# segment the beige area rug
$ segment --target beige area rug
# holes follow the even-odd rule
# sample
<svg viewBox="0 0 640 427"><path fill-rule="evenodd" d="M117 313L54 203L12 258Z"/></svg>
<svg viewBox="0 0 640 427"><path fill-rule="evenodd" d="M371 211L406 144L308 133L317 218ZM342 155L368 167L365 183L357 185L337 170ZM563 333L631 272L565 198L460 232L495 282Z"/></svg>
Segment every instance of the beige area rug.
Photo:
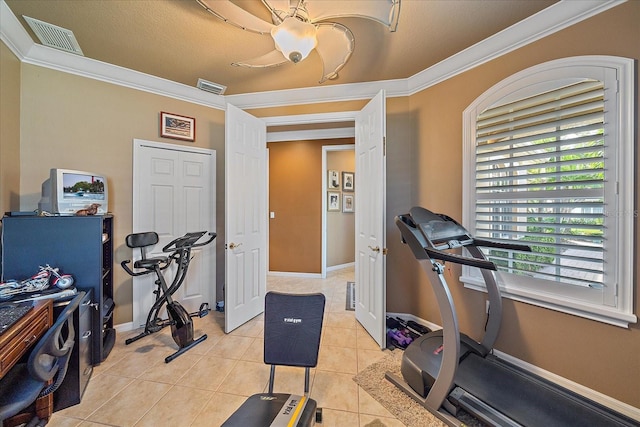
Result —
<svg viewBox="0 0 640 427"><path fill-rule="evenodd" d="M403 353L400 349L390 352L381 360L369 366L356 375L353 379L359 385L381 404L399 420L409 427L440 427L446 425L426 409L403 392L385 378L385 373L388 371L396 374L401 377L400 365ZM484 424L466 415L461 421L465 426L481 426Z"/></svg>

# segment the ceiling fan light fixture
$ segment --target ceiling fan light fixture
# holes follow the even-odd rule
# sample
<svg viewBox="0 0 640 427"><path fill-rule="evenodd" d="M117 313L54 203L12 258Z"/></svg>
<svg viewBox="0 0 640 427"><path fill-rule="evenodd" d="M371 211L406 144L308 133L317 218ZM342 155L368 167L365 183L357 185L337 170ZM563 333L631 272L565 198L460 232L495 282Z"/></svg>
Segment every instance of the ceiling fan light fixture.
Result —
<svg viewBox="0 0 640 427"><path fill-rule="evenodd" d="M317 45L316 28L312 23L304 22L292 16L285 18L283 22L271 30L271 34L274 40L276 48L288 59L292 62L296 63L304 60Z"/></svg>

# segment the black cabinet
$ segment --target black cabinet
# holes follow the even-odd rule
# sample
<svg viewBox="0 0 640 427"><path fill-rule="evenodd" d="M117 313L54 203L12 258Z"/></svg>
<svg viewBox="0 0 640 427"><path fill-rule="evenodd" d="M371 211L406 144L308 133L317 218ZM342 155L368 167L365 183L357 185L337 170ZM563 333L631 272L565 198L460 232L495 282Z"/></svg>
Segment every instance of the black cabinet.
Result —
<svg viewBox="0 0 640 427"><path fill-rule="evenodd" d="M93 289L93 302L95 309L91 327L93 344L92 364L99 364L107 357L115 342L115 330L113 326L113 216L109 215L91 216L53 216L49 217L29 216L4 217L2 221L2 276L3 280L28 278L38 271L38 267L47 264L59 268L61 272L73 275L77 289Z"/></svg>
<svg viewBox="0 0 640 427"><path fill-rule="evenodd" d="M92 322L94 309L93 306L92 290L88 289L86 294L79 306L73 313L73 322L75 334L75 344L70 357L68 365L68 369L64 380L61 385L54 394L54 412L74 405L79 404L83 395L92 373L92 350L93 346L92 335ZM60 314L69 303L72 298L62 301L56 301L54 304L54 320Z"/></svg>

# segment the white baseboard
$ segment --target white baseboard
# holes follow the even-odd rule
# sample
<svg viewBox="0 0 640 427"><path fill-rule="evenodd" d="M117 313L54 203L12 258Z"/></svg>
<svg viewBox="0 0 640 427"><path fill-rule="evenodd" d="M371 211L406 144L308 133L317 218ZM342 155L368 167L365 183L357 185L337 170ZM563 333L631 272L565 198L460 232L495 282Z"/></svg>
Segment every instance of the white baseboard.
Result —
<svg viewBox="0 0 640 427"><path fill-rule="evenodd" d="M269 271L268 274L269 276L280 277L289 277L312 278L323 278L321 273L315 273L293 272L289 272ZM342 264L329 267L325 268L327 272L340 270L356 266L355 265L355 261L351 263Z"/></svg>
<svg viewBox="0 0 640 427"><path fill-rule="evenodd" d="M594 390L548 371L500 351L494 350L494 355L526 371L536 375L598 403L630 418L640 421L640 408L637 408ZM394 313L388 312L387 315L400 318L404 320L413 320L433 330L438 330L443 329L438 325L427 321L411 314L403 313Z"/></svg>
<svg viewBox="0 0 640 427"><path fill-rule="evenodd" d="M322 278L322 275L319 273L313 273L291 272L285 272L269 271L268 274L269 276L280 277L289 277L312 278Z"/></svg>
<svg viewBox="0 0 640 427"><path fill-rule="evenodd" d="M133 330L136 329L133 324L133 322L129 322L121 324L115 325L114 324L114 328L116 329L116 332L128 332Z"/></svg>
<svg viewBox="0 0 640 427"><path fill-rule="evenodd" d="M328 267L326 268L327 272L332 271L334 271L348 268L353 267L355 266L355 262L350 262L352 263L347 263Z"/></svg>

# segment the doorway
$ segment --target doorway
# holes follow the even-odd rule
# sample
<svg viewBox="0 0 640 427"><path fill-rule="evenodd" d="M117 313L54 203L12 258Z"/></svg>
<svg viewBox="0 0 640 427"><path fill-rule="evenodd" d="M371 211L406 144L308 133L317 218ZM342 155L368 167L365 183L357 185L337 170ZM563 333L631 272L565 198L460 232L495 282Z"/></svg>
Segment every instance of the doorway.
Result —
<svg viewBox="0 0 640 427"><path fill-rule="evenodd" d="M386 232L385 228L386 200L386 93L382 89L360 111L311 115L320 118L316 121L310 121L308 115L274 117L259 119L228 103L225 124L225 150L226 156L238 146L247 145L247 140L229 131L241 129L249 123L253 133L267 145L266 127L272 125L290 125L309 123L355 122L356 162L360 180L367 185L360 185L359 197L355 202L356 244L356 283L358 287L356 306L356 318L380 346L384 347L385 286ZM231 254L228 249L236 248L243 243L227 241L225 309L229 308L226 299L231 295L238 295L246 286L229 274ZM226 187L225 194L227 218L247 211L237 199L239 195ZM260 187L267 181L266 166L261 180L241 179L244 186ZM225 182L233 181L236 170L225 162ZM264 301L265 286L254 286L256 298ZM266 239L263 245L255 248L254 252L264 254L268 251ZM245 311L240 321L246 321L255 316L252 311ZM264 212L262 218L266 219L268 210L266 205L257 212ZM251 277L267 278L253 269ZM268 227L260 222L262 235L266 235ZM265 146L261 159L266 161L267 150ZM342 120L336 120L336 116L343 116ZM227 232L226 239L233 238Z"/></svg>
<svg viewBox="0 0 640 427"><path fill-rule="evenodd" d="M329 212L330 221L327 223L326 187L327 183L327 146L334 160L334 167L340 171L354 171L355 155L354 138L341 138L339 139L305 139L271 142L267 143L269 154L269 249L269 276L325 278L326 264L325 260L329 259L329 266L346 263L343 253L348 250L348 262L353 264L355 257L354 213ZM342 236L327 240L326 231L332 228L325 225L343 228L341 222L346 222L351 235L348 248L336 247L336 240L342 240ZM334 245L329 257L325 256L327 242Z"/></svg>
<svg viewBox="0 0 640 427"><path fill-rule="evenodd" d="M328 269L338 269L355 265L355 218L354 214L355 192L354 178L356 173L355 166L355 144L339 145L323 146L322 169L323 173L322 210L321 277L326 278ZM330 197L334 197L338 197L336 206L330 206ZM330 181L329 173L335 177Z"/></svg>

